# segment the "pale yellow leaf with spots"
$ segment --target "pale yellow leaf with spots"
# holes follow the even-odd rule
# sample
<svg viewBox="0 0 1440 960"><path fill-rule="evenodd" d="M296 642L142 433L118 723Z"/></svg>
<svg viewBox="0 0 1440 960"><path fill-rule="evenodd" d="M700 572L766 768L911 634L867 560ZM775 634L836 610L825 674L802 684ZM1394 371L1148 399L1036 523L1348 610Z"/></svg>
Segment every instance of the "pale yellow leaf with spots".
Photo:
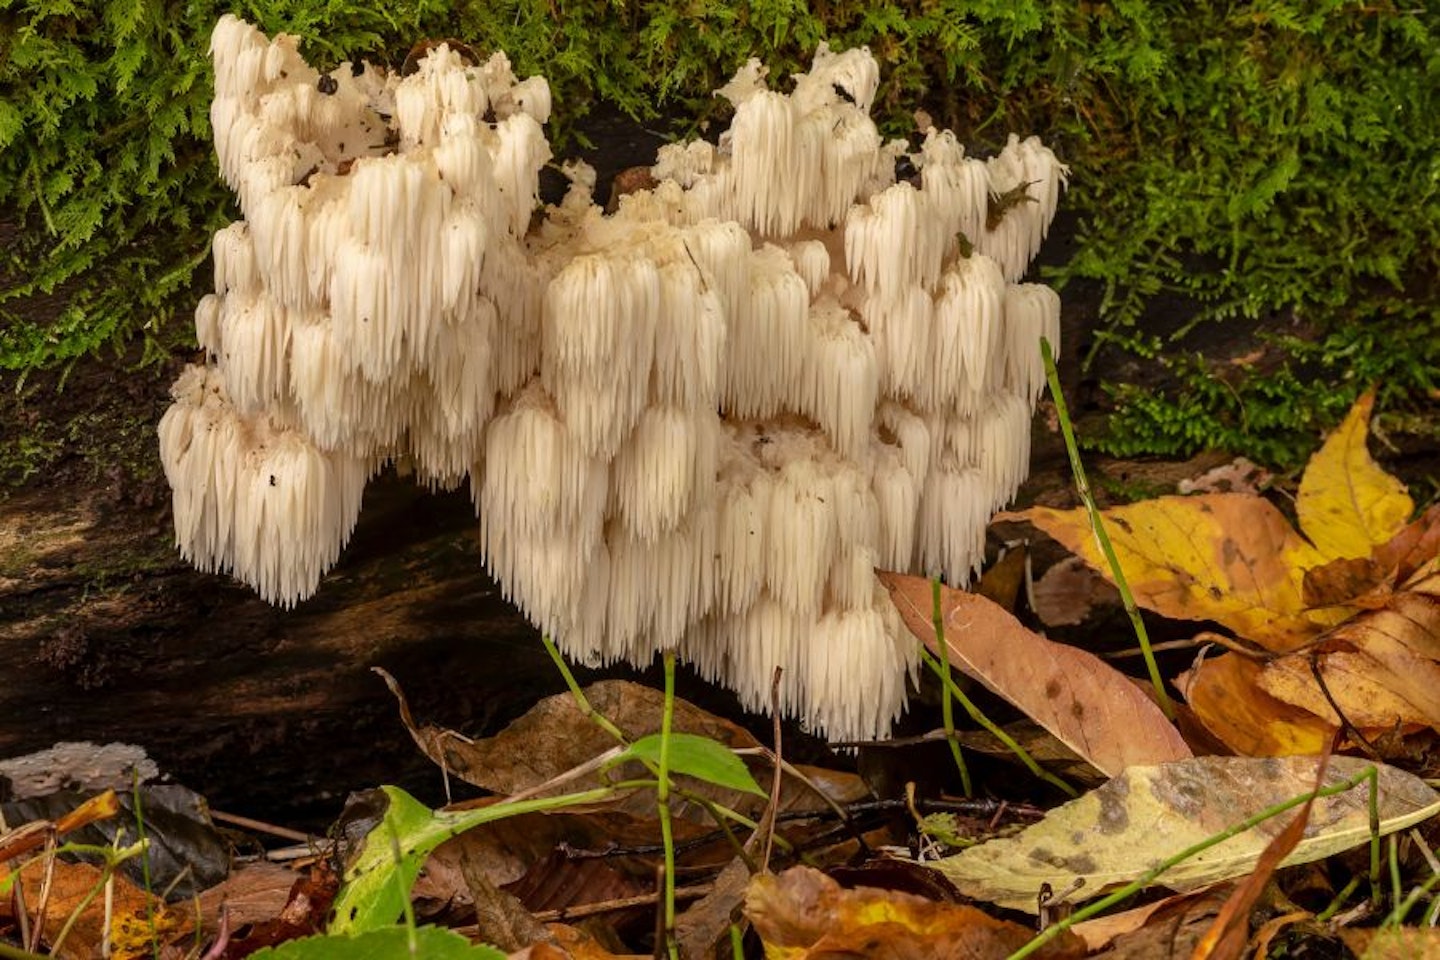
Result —
<svg viewBox="0 0 1440 960"><path fill-rule="evenodd" d="M1071 890L1083 880L1074 901L1090 899L1141 877L1152 867L1275 805L1309 793L1315 786L1317 757L1296 756L1275 758L1198 757L1151 767L1132 767L1097 790L1051 811L1045 818L1013 836L984 842L933 864L968 897L1035 914L1043 885L1054 891ZM1284 812L1254 828L1206 848L1161 874L1155 884L1185 891L1251 872L1273 835L1294 817ZM1368 782L1315 802L1304 837L1283 864L1312 862L1367 842L1370 834ZM1411 773L1374 763L1377 773L1377 812L1382 835L1400 830L1440 813L1440 795ZM1339 785L1355 778L1373 764L1360 758L1334 756L1325 775L1326 785Z"/></svg>
<svg viewBox="0 0 1440 960"><path fill-rule="evenodd" d="M1375 398L1373 389L1358 400L1342 424L1333 432L1306 467L1295 504L1302 531L1327 559L1368 557L1373 549L1389 541L1405 526L1415 507L1403 483L1380 468L1367 449L1368 427Z"/></svg>

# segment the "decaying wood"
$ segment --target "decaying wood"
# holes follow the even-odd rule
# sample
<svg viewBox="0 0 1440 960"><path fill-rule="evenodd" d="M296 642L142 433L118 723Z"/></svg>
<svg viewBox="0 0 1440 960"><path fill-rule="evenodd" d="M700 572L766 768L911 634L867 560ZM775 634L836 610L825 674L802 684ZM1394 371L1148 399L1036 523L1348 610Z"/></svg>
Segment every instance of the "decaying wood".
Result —
<svg viewBox="0 0 1440 960"><path fill-rule="evenodd" d="M269 815L324 800L332 814L342 798L325 792L411 777L428 769L395 715L390 695L368 668L382 665L402 681L423 716L476 732L517 713L562 683L530 628L484 573L474 541L475 520L465 492L431 494L388 474L371 483L356 536L316 596L289 611L270 607L229 577L196 572L172 550L166 495L150 508L118 507L98 488L33 485L0 501L0 673L0 756L14 756L67 740L132 741L220 808L234 803Z"/></svg>

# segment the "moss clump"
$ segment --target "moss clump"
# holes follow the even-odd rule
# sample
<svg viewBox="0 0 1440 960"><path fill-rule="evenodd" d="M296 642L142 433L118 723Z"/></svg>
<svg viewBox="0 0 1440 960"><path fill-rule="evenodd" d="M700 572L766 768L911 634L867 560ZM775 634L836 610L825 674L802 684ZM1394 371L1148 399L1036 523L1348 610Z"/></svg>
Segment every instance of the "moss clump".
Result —
<svg viewBox="0 0 1440 960"><path fill-rule="evenodd" d="M873 48L885 77L878 108L891 132L905 132L915 101L983 149L1012 129L1042 132L1076 172L1067 205L1081 216L1075 253L1052 269L1059 284L1096 284L1103 295L1097 344L1168 361L1183 388L1171 397L1116 385L1120 411L1105 442L1114 451L1180 453L1213 444L1286 461L1298 458L1366 381L1385 379L1392 402L1435 379L1439 326L1430 283L1440 272L1440 154L1434 122L1440 67L1429 8L1380 0L1272 0L1243 4L1158 0L1076 3L1066 0L795 3L785 0L738 4L502 2L453 6L429 0L353 4L330 0L180 4L158 0L0 0L0 207L18 211L23 227L0 272L0 368L32 370L142 337L154 357L189 333L168 318L184 303L213 227L229 215L208 148L206 38L217 15L231 9L270 31L298 32L310 58L331 63L350 57L399 62L416 38L457 36L476 46L507 49L522 73L545 73L556 90L562 136L598 100L646 120L662 114L703 117L717 106L708 94L747 56L759 56L779 75L801 68L818 40ZM1158 296L1179 293L1196 305L1195 322L1257 318L1281 309L1303 317L1312 336L1284 346L1293 359L1287 375L1263 377L1264 385L1199 391L1173 340L1151 337ZM20 307L64 285L65 309L39 320ZM1417 330L1409 357L1395 356L1394 336Z"/></svg>

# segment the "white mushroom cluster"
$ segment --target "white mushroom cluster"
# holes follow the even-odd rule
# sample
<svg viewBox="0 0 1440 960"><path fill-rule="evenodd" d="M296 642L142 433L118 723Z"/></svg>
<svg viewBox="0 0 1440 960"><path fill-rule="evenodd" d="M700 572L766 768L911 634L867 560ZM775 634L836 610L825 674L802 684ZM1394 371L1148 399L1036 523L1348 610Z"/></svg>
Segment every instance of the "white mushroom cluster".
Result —
<svg viewBox="0 0 1440 960"><path fill-rule="evenodd" d="M343 66L321 77L283 36L272 41L230 16L214 32L216 150L246 219L216 234L216 290L197 309L197 334L211 361L182 375L159 431L182 553L204 569L228 570L273 602L289 604L312 594L354 527L366 478L387 461L407 460L423 481L449 487L468 479L480 518L484 561L508 595L570 655L588 662L646 662L670 648L759 710L769 708L772 672L781 666L780 707L822 733L845 739L881 736L901 711L917 651L873 571L915 570L963 584L980 565L988 517L1013 496L1028 470L1030 418L1044 379L1037 341L1058 339L1059 299L1047 286L1019 283L1051 220L1066 170L1039 141L1015 139L993 160L970 159L950 132L926 130L913 181L895 179L904 141L884 143L868 114L879 76L869 52L820 50L788 94L771 90L754 60L719 92L735 105L734 122L717 144L699 141L662 148L652 172L656 186L624 196L612 215L592 203L593 172L575 164L566 201L535 217L549 95L542 79L516 80L502 53L481 65L440 44L404 78ZM1022 196L997 219L995 198Z"/></svg>

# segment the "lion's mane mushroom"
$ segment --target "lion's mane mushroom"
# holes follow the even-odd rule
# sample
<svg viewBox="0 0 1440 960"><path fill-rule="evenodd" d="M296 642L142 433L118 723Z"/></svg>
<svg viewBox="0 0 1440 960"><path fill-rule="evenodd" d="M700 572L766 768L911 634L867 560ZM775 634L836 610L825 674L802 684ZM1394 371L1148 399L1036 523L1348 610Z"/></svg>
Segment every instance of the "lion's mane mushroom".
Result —
<svg viewBox="0 0 1440 960"><path fill-rule="evenodd" d="M782 666L781 707L819 731L845 739L881 736L901 710L917 652L873 570L913 569L963 584L981 564L987 518L1013 495L1028 468L1030 418L1044 379L1037 340L1058 338L1059 299L1047 287L1019 282L1053 215L1066 170L1038 141L1013 139L995 159L970 159L949 131L925 130L914 182L894 176L905 142L884 143L868 115L879 77L869 52L820 49L789 95L772 90L754 60L721 90L736 112L721 140L662 147L646 188L623 196L609 216L592 202L593 171L572 164L570 194L532 225L550 96L542 79L516 80L502 54L476 65L441 43L406 78L342 66L324 78L302 61L291 38L269 39L230 16L214 31L216 152L246 218L215 236L215 291L197 308L197 334L211 361L182 375L160 432L181 551L204 569L226 569L284 605L311 595L353 528L365 480L387 460L408 459L423 482L449 486L468 478L480 518L483 559L510 598L573 657L645 663L672 648L756 709L768 708L773 669Z"/></svg>

